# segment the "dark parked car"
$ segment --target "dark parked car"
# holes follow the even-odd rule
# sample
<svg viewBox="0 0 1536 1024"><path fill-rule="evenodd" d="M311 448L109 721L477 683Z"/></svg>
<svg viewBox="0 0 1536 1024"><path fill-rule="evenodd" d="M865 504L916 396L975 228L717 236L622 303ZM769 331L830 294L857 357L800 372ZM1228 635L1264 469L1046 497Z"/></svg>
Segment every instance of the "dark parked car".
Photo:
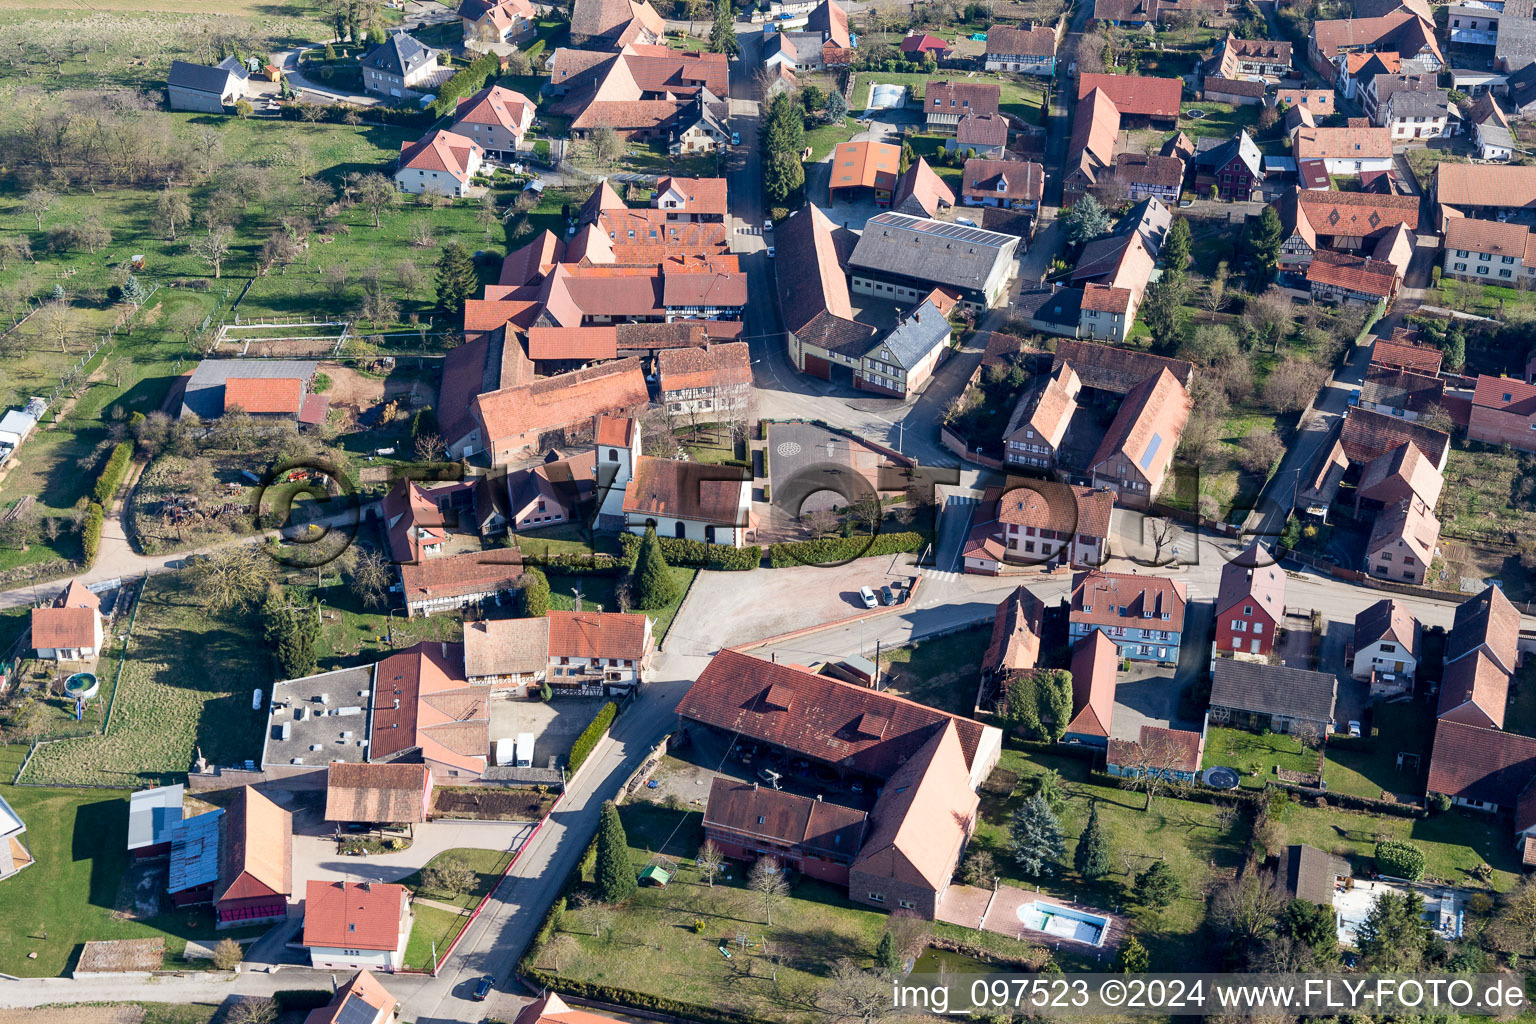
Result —
<svg viewBox="0 0 1536 1024"><path fill-rule="evenodd" d="M493 985L493 978L486 976L480 979L476 984L472 994L475 1001L485 1001L492 989Z"/></svg>
<svg viewBox="0 0 1536 1024"><path fill-rule="evenodd" d="M890 586L886 585L881 588L879 594L882 605L890 606L896 604L896 598Z"/></svg>

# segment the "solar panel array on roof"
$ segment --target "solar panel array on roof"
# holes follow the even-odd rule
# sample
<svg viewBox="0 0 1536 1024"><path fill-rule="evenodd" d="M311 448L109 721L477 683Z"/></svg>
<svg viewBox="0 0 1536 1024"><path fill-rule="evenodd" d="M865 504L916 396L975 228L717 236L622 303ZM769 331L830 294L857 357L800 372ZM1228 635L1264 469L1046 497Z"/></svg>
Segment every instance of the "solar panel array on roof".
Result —
<svg viewBox="0 0 1536 1024"><path fill-rule="evenodd" d="M1140 460L1140 466L1143 470L1149 468L1162 443L1162 438L1160 433L1154 433L1151 438L1147 448Z"/></svg>
<svg viewBox="0 0 1536 1024"><path fill-rule="evenodd" d="M886 224L955 239L996 247L1015 241L1011 236L954 223L914 217L903 214L888 212L873 217L868 224Z"/></svg>
<svg viewBox="0 0 1536 1024"><path fill-rule="evenodd" d="M171 848L168 891L172 894L216 882L219 874L219 852L220 820L225 812L221 808L179 822L171 832Z"/></svg>
<svg viewBox="0 0 1536 1024"><path fill-rule="evenodd" d="M349 994L333 1019L334 1024L372 1024L378 1016L378 1010L354 994Z"/></svg>

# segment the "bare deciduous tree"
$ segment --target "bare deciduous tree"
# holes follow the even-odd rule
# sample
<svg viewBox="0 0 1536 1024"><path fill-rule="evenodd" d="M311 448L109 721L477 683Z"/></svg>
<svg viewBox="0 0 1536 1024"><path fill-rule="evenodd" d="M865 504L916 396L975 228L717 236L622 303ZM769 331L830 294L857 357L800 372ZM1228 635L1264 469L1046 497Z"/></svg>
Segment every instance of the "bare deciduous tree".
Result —
<svg viewBox="0 0 1536 1024"><path fill-rule="evenodd" d="M696 858L696 865L701 874L705 876L710 887L713 888L713 879L720 870L724 862L724 856L719 846L711 840L707 840L701 845Z"/></svg>
<svg viewBox="0 0 1536 1024"><path fill-rule="evenodd" d="M368 209L372 215L376 229L381 227L381 212L397 200L399 192L395 182L381 173L375 172L363 176L357 184L357 200Z"/></svg>
<svg viewBox="0 0 1536 1024"><path fill-rule="evenodd" d="M221 277L222 265L231 252L231 232L228 227L218 226L204 236L197 239L190 247L193 254L213 268L216 280Z"/></svg>
<svg viewBox="0 0 1536 1024"><path fill-rule="evenodd" d="M752 866L748 875L747 884L764 913L766 924L770 926L772 909L789 894L789 886L783 867L774 857L760 857Z"/></svg>
<svg viewBox="0 0 1536 1024"><path fill-rule="evenodd" d="M23 210L34 217L38 232L42 230L42 218L52 207L58 197L52 192L45 188L39 186L32 189L24 196L22 203Z"/></svg>
<svg viewBox="0 0 1536 1024"><path fill-rule="evenodd" d="M894 1013L889 982L877 972L862 969L849 959L844 958L837 961L826 984L815 993L815 1007L830 1024L873 1024Z"/></svg>

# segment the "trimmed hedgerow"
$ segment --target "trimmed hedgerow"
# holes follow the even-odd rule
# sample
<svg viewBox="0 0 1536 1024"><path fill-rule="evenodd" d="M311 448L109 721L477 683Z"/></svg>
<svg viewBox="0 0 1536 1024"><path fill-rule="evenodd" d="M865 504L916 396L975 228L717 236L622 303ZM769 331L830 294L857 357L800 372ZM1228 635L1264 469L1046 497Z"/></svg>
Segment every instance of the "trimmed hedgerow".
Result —
<svg viewBox="0 0 1536 1024"><path fill-rule="evenodd" d="M572 744L568 762L568 773L574 776L601 738L605 735L615 719L618 712L618 703L609 701L599 712L593 720Z"/></svg>

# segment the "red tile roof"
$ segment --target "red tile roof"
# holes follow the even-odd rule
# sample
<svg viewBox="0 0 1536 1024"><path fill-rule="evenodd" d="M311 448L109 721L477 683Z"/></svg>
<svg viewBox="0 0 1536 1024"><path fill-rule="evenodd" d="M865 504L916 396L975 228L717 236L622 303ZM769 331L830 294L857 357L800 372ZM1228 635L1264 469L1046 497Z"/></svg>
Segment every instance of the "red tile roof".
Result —
<svg viewBox="0 0 1536 1024"><path fill-rule="evenodd" d="M658 353L656 363L661 393L693 389L731 387L751 384L752 376L749 344L745 342L728 342L693 348L666 349Z"/></svg>
<svg viewBox="0 0 1536 1024"><path fill-rule="evenodd" d="M829 188L833 190L864 187L887 191L894 190L899 172L900 148L888 143L869 141L843 143L837 146L833 155L831 177Z"/></svg>
<svg viewBox="0 0 1536 1024"><path fill-rule="evenodd" d="M489 448L509 439L527 439L530 444L542 433L588 421L594 414L627 412L646 405L650 399L638 359L623 359L552 377L541 378L533 383L481 394L472 399L472 407L485 429L484 440Z"/></svg>
<svg viewBox="0 0 1536 1024"><path fill-rule="evenodd" d="M292 853L293 839L291 814L249 785L236 790L235 799L226 810L221 843L219 876L214 895L214 902L278 895L287 896L292 892Z"/></svg>
<svg viewBox="0 0 1536 1024"><path fill-rule="evenodd" d="M1439 203L1454 206L1474 206L1522 207L1536 204L1536 165L1459 164L1446 162L1436 165L1436 197Z"/></svg>
<svg viewBox="0 0 1536 1024"><path fill-rule="evenodd" d="M1002 523L1103 539L1108 537L1114 495L1113 491L1051 481L1018 479L1009 481L1007 489L989 487L983 496L983 507L996 507L995 518Z"/></svg>
<svg viewBox="0 0 1536 1024"><path fill-rule="evenodd" d="M1131 464L1155 486L1171 463L1188 418L1191 404L1187 391L1170 370L1165 368L1130 390L1091 460L1091 466L1098 467L1119 459Z"/></svg>
<svg viewBox="0 0 1536 1024"><path fill-rule="evenodd" d="M650 646L650 625L648 615L633 613L552 610L546 613L549 621L549 654L551 658L565 657L617 659L639 661L646 657Z"/></svg>
<svg viewBox="0 0 1536 1024"><path fill-rule="evenodd" d="M630 416L601 415L597 417L595 432L595 444L602 446L610 446L627 448L631 446L637 422Z"/></svg>
<svg viewBox="0 0 1536 1024"><path fill-rule="evenodd" d="M607 1016L569 1007L557 993L549 992L525 1006L515 1019L514 1024L613 1024L613 1018Z"/></svg>
<svg viewBox="0 0 1536 1024"><path fill-rule="evenodd" d="M951 188L933 170L924 158L919 157L898 180L893 193L892 206L898 208L909 199L914 200L924 216L934 217L943 206L955 206L956 198ZM909 210L914 216L918 211Z"/></svg>
<svg viewBox="0 0 1536 1024"><path fill-rule="evenodd" d="M1044 607L1043 603L1021 584L1015 591L997 605L989 645L982 659L980 670L984 673L1035 668L1039 655Z"/></svg>
<svg viewBox="0 0 1536 1024"><path fill-rule="evenodd" d="M1522 224L1464 218L1452 218L1447 225L1444 237L1445 248L1512 257L1518 260L1526 267L1536 267L1536 234Z"/></svg>
<svg viewBox="0 0 1536 1024"><path fill-rule="evenodd" d="M1070 669L1073 687L1073 716L1067 727L1067 733L1106 737L1110 735L1114 709L1116 678L1119 661L1118 646L1101 630L1095 630L1077 642L1073 649Z"/></svg>
<svg viewBox="0 0 1536 1024"><path fill-rule="evenodd" d="M1102 90L1122 116L1139 116L1160 119L1176 119L1180 114L1183 84L1180 79L1091 73L1078 76L1078 97L1080 101L1096 88Z"/></svg>
<svg viewBox="0 0 1536 1024"><path fill-rule="evenodd" d="M1085 284L1081 309L1124 314L1129 311L1133 292L1127 288L1118 288L1096 283Z"/></svg>
<svg viewBox="0 0 1536 1024"><path fill-rule="evenodd" d="M1351 462L1370 462L1407 441L1412 441L1436 467L1442 465L1450 440L1449 434L1429 427L1386 414L1351 406L1347 412L1340 433L1340 443Z"/></svg>
<svg viewBox="0 0 1536 1024"><path fill-rule="evenodd" d="M1029 56L1052 56L1056 53L1057 43L1055 30L1044 26L1034 26L1027 29L993 24L987 31L986 51L987 55L1008 56L1014 55Z"/></svg>
<svg viewBox="0 0 1536 1024"><path fill-rule="evenodd" d="M845 856L851 860L863 841L868 817L865 812L830 802L717 776L713 781L703 816L704 828L725 830L762 841Z"/></svg>
<svg viewBox="0 0 1536 1024"><path fill-rule="evenodd" d="M1337 127L1300 127L1293 136L1293 149L1297 160L1326 159L1352 160L1371 159L1387 159L1393 155L1390 128L1365 125L1350 125Z"/></svg>
<svg viewBox="0 0 1536 1024"><path fill-rule="evenodd" d="M1010 200L1037 201L1043 197L1044 173L1042 164L1008 159L990 159L974 158L966 161L962 176L962 195L968 197L1001 197Z"/></svg>
<svg viewBox="0 0 1536 1024"><path fill-rule="evenodd" d="M1454 662L1444 668L1437 714L1438 718L1475 726L1503 729L1511 677L1480 650L1470 655Z"/></svg>
<svg viewBox="0 0 1536 1024"><path fill-rule="evenodd" d="M408 905L408 892L403 885L382 883L309 880L306 886L304 923L302 941L305 947L344 948L393 951L399 949L401 932Z"/></svg>
<svg viewBox="0 0 1536 1024"><path fill-rule="evenodd" d="M462 643L424 642L381 661L376 668L369 753L380 760L418 747L425 760L439 762L474 774L484 770L490 749L488 687L469 685L464 674Z"/></svg>
<svg viewBox="0 0 1536 1024"><path fill-rule="evenodd" d="M669 191L676 191L683 199L682 204L663 208L668 210L701 215L713 215L724 216L727 211L727 194L726 179L717 177L695 178L668 176L657 181L652 201L658 209L663 198Z"/></svg>
<svg viewBox="0 0 1536 1024"><path fill-rule="evenodd" d="M1442 351L1431 346L1403 343L1379 337L1373 344L1370 360L1371 364L1405 369L1430 375L1438 374L1443 358Z"/></svg>
<svg viewBox="0 0 1536 1024"><path fill-rule="evenodd" d="M1187 602L1187 584L1167 578L1092 570L1075 574L1070 599L1069 620L1073 623L1101 626L1131 625L1142 629L1142 622L1151 622L1150 628L1182 633Z"/></svg>
<svg viewBox="0 0 1536 1024"><path fill-rule="evenodd" d="M768 662L728 648L715 655L677 706L679 716L740 734L747 739L781 746L811 758L879 778L888 778L946 723L954 723L966 764L970 766L984 732L983 724L898 697L780 663ZM878 735L865 731L874 717L885 723Z"/></svg>
<svg viewBox="0 0 1536 1024"><path fill-rule="evenodd" d="M296 415L300 412L304 393L304 382L296 378L250 378L228 377L224 386L224 412L238 407L251 414L289 414Z"/></svg>
<svg viewBox="0 0 1536 1024"><path fill-rule="evenodd" d="M69 649L90 648L96 645L96 630L99 619L99 612L91 607L39 607L31 611L31 645L33 649Z"/></svg>
<svg viewBox="0 0 1536 1024"><path fill-rule="evenodd" d="M430 783L430 774L425 764L397 763L351 763L334 761L328 766L325 821L383 823L418 823L426 820L425 799Z"/></svg>
<svg viewBox="0 0 1536 1024"><path fill-rule="evenodd" d="M1536 384L1530 384L1518 378L1499 377L1482 374L1477 377L1473 398L1473 406L1521 416L1536 416Z"/></svg>
<svg viewBox="0 0 1536 1024"><path fill-rule="evenodd" d="M465 123L498 126L521 137L531 123L536 109L535 105L525 94L497 85L492 85L468 97L461 98L456 105L454 125Z"/></svg>
<svg viewBox="0 0 1536 1024"><path fill-rule="evenodd" d="M1391 296L1398 282L1397 270L1391 263L1324 250L1316 253L1308 268L1307 281L1341 289L1351 293L1385 299Z"/></svg>
<svg viewBox="0 0 1536 1024"><path fill-rule="evenodd" d="M625 487L622 508L625 513L640 516L665 517L724 526L743 527L747 525L748 511L742 507L743 496L749 486L750 473L744 469L693 462L686 462L643 456L636 461L631 482Z"/></svg>
<svg viewBox="0 0 1536 1024"><path fill-rule="evenodd" d="M1198 732L1144 725L1140 727L1138 741L1111 738L1108 744L1107 765L1143 766L1155 769L1194 773L1200 770L1203 747L1203 735Z"/></svg>
<svg viewBox="0 0 1536 1024"><path fill-rule="evenodd" d="M1482 593L1456 606L1452 628L1447 637L1444 660L1447 665L1480 649L1493 658L1506 673L1513 673L1517 666L1521 615L1499 587L1489 585Z"/></svg>
<svg viewBox="0 0 1536 1024"><path fill-rule="evenodd" d="M1536 773L1536 738L1494 729L1480 728L1449 721L1438 721L1436 730L1427 783L1427 792L1493 803L1506 808L1514 808Z"/></svg>
<svg viewBox="0 0 1536 1024"><path fill-rule="evenodd" d="M1000 97L1000 85L992 83L928 79L925 85L923 107L927 113L963 114L968 111L978 113L998 113Z"/></svg>
<svg viewBox="0 0 1536 1024"><path fill-rule="evenodd" d="M584 361L614 359L617 355L617 331L613 326L568 327L534 326L527 331L528 344L527 352L530 359L537 361L565 360Z"/></svg>
<svg viewBox="0 0 1536 1024"><path fill-rule="evenodd" d="M522 574L522 553L515 549L492 550L434 557L398 566L405 598L408 603L481 593L489 590L506 591L513 588Z"/></svg>
<svg viewBox="0 0 1536 1024"><path fill-rule="evenodd" d="M436 130L416 141L403 144L400 162L401 168L446 172L462 183L468 180L472 155L484 154L479 144L464 136L444 130Z"/></svg>
<svg viewBox="0 0 1536 1024"><path fill-rule="evenodd" d="M1314 233L1318 235L1368 237L1401 224L1412 230L1417 230L1419 217L1419 197L1357 192L1300 189L1294 196Z"/></svg>

